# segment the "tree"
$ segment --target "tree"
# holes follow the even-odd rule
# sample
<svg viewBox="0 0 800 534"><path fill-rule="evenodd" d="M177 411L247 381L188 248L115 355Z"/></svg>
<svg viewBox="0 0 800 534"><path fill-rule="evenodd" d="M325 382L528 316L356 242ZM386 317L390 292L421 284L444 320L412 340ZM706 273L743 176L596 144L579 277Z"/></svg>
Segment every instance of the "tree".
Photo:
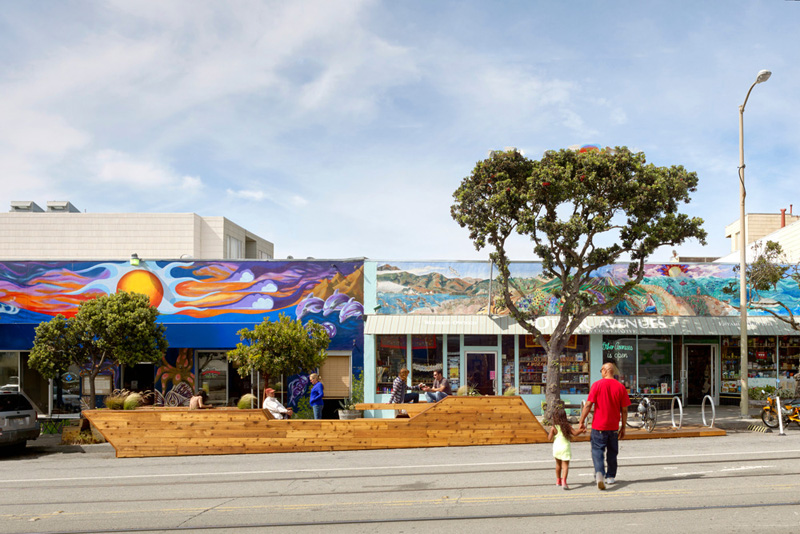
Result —
<svg viewBox="0 0 800 534"><path fill-rule="evenodd" d="M780 243L773 241L757 242L753 247L753 261L746 265L745 279L747 290L747 308L765 311L788 325L795 330L800 331L800 323L793 313L792 309L779 300L773 299L761 299L759 292L777 290L777 285L785 278L791 279L800 288L800 264L791 264L787 259ZM733 295L737 293L739 289L738 282L731 282L728 286L723 288L724 293ZM776 311L774 307L780 307L785 311L786 315ZM733 269L737 274L740 268L737 264Z"/></svg>
<svg viewBox="0 0 800 534"><path fill-rule="evenodd" d="M330 338L322 325L309 321L304 325L298 320L293 320L281 313L277 322L272 322L267 318L251 330L245 328L237 332L242 341L227 354L229 360L238 366L239 376L246 377L254 370L259 371L266 376L304 372L317 369L327 358L326 350L330 343Z"/></svg>
<svg viewBox="0 0 800 534"><path fill-rule="evenodd" d="M82 303L73 317L67 318L59 314L49 321L41 323L36 329L34 344L29 361L29 366L38 371L45 379L54 379L74 364L88 373L90 388L90 406L94 407L96 402L95 378L106 364L131 365L141 362L159 362L163 357L168 345L164 335L165 327L157 323L158 310L150 306L149 297L141 294L122 292L99 297Z"/></svg>
<svg viewBox="0 0 800 534"><path fill-rule="evenodd" d="M682 166L660 167L647 163L643 153L633 153L625 147L584 152L569 150L547 151L540 161L530 160L517 151L493 152L488 159L478 163L455 192L451 214L461 227L466 227L477 250L491 246L490 258L496 264L504 303L512 317L537 340L547 353L546 401L549 415L560 400L560 356L570 336L586 317L613 309L643 279L645 259L660 246L680 244L692 237L705 244L706 233L701 227L703 220L679 213L679 203L688 203L698 181L696 173L686 171ZM524 294L511 277L506 246L513 233L527 237L532 241L534 254L541 260L543 275L561 283L553 294L560 299L559 319L551 335L546 339L534 322L545 310L528 304ZM629 257L629 281L601 296L587 289L596 270L618 262L623 255Z"/></svg>

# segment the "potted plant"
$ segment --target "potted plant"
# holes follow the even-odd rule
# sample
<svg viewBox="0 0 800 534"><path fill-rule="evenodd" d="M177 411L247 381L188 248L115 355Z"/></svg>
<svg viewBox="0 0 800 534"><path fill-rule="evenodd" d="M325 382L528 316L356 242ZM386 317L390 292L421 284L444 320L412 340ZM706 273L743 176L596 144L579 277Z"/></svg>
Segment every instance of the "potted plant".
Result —
<svg viewBox="0 0 800 534"><path fill-rule="evenodd" d="M364 393L364 382L363 371L360 371L358 374L353 376L353 380L351 386L351 392L349 397L340 401L339 418L343 420L351 420L363 417L363 411L355 409L357 404L363 403Z"/></svg>

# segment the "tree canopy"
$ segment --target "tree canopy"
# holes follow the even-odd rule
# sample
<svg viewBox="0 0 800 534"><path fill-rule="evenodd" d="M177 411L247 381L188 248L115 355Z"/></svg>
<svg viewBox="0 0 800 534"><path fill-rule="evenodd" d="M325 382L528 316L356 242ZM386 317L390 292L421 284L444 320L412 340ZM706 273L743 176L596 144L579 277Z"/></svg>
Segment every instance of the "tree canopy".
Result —
<svg viewBox="0 0 800 534"><path fill-rule="evenodd" d="M681 166L659 167L647 162L644 153L634 153L624 147L583 152L565 149L547 152L540 160L531 160L515 150L492 152L489 158L479 162L454 193L451 216L467 230L477 250L491 246L490 258L497 266L503 301L511 316L547 350L548 362L546 397L550 410L560 398L560 374L559 357L570 336L586 317L612 309L643 279L645 259L663 245L678 245L693 237L705 244L706 233L702 228L702 220L679 212L680 205L688 202L698 183L697 175ZM548 339L537 328L534 320L544 312L541 308L523 305L525 293L514 285L506 249L509 239L516 234L530 238L533 252L542 262L543 276L559 280L560 286L554 293L560 300L560 319ZM615 288L614 293L600 295L587 289L594 272L603 267L617 263L624 258L629 262L629 281Z"/></svg>
<svg viewBox="0 0 800 534"><path fill-rule="evenodd" d="M95 378L106 365L133 365L140 362L160 362L168 346L164 333L165 327L157 323L158 310L150 306L149 297L141 294L122 292L99 297L82 303L74 316L69 318L59 315L37 327L34 343L28 365L47 379L56 378L74 364L90 376L90 404L95 407Z"/></svg>
<svg viewBox="0 0 800 534"><path fill-rule="evenodd" d="M236 365L241 376L247 376L254 370L269 375L289 374L312 371L318 368L327 358L326 350L330 343L330 338L323 326L310 320L304 325L298 320L293 320L281 313L278 321L272 322L267 318L251 330L245 328L237 332L241 339L236 348L228 352L228 359Z"/></svg>
<svg viewBox="0 0 800 534"><path fill-rule="evenodd" d="M750 308L765 311L782 321L795 330L800 331L800 323L791 308L779 300L762 301L759 293L763 291L776 290L779 283L786 278L791 279L800 290L800 264L793 264L788 261L780 243L774 241L758 242L753 247L753 261L746 265L747 306ZM728 286L723 288L723 292L727 294L736 294L739 290L738 282L733 282ZM786 315L779 313L774 307L780 307L785 311ZM734 272L739 272L740 267L738 265L734 267Z"/></svg>

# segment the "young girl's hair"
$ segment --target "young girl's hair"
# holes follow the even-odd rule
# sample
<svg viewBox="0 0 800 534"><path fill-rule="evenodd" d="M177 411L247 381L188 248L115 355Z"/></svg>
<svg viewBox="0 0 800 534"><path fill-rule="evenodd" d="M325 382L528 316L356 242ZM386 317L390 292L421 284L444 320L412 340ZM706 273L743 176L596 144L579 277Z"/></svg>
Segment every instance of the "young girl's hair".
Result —
<svg viewBox="0 0 800 534"><path fill-rule="evenodd" d="M574 434L572 426L568 420L566 412L563 407L557 407L554 411L552 415L552 422L554 426L558 426L561 430L562 434L565 436L568 441L570 441Z"/></svg>

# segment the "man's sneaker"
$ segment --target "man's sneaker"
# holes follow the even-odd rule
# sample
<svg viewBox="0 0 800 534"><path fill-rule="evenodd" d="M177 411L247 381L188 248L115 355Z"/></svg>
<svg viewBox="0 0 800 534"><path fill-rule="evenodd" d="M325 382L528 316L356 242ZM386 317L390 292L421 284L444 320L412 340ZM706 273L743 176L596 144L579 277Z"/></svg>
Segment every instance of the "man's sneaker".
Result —
<svg viewBox="0 0 800 534"><path fill-rule="evenodd" d="M557 479L557 481L556 485L558 486L562 486L562 479L558 478L560 479Z"/></svg>
<svg viewBox="0 0 800 534"><path fill-rule="evenodd" d="M565 480L562 485L562 489L564 490L568 490L570 489Z"/></svg>
<svg viewBox="0 0 800 534"><path fill-rule="evenodd" d="M597 486L599 490L605 490L605 486L604 477L602 473L598 472L596 474L596 478Z"/></svg>
<svg viewBox="0 0 800 534"><path fill-rule="evenodd" d="M615 479L614 477L610 477L605 479L605 484L608 486L615 484Z"/></svg>

